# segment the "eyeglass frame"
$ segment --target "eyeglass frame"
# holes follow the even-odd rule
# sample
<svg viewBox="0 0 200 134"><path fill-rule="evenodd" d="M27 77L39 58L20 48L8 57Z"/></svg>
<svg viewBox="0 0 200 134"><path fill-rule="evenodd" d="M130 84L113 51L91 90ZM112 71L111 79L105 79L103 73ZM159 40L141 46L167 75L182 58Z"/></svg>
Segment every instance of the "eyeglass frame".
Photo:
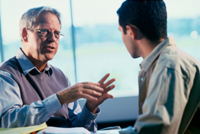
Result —
<svg viewBox="0 0 200 134"><path fill-rule="evenodd" d="M37 31L38 34L40 34L42 37L48 37L50 35L50 32L52 34L52 32L51 32L52 30L49 30L49 29L35 29L35 28L29 28L27 27L26 29L33 30ZM53 32L56 39L61 39L64 36L64 34L60 33L60 31L57 31L59 33L59 37L56 37L55 31ZM47 34L45 35L42 34L42 32L47 32ZM43 30L43 31L42 30ZM44 31L45 30L45 31Z"/></svg>

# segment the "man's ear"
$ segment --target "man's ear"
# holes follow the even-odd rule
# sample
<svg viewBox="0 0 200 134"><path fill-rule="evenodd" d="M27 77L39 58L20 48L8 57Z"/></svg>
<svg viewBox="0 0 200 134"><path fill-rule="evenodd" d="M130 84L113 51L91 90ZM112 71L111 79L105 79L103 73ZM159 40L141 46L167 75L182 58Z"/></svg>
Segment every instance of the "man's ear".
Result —
<svg viewBox="0 0 200 134"><path fill-rule="evenodd" d="M21 35L23 42L28 42L28 36L27 29L25 28L23 28L21 32Z"/></svg>
<svg viewBox="0 0 200 134"><path fill-rule="evenodd" d="M133 25L128 25L126 26L127 32L131 37L133 39L141 39L143 36L139 29L135 26Z"/></svg>

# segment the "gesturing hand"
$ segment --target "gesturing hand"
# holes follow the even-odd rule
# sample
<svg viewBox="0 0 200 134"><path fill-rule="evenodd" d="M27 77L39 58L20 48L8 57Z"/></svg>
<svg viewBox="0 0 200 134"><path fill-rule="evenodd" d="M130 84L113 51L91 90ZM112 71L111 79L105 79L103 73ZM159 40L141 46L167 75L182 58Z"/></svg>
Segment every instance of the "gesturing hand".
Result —
<svg viewBox="0 0 200 134"><path fill-rule="evenodd" d="M103 87L102 89L99 83L87 82L81 82L83 83L78 83L61 91L57 93L57 96L62 106L65 103L70 103L75 101L81 98L86 98L88 100L97 100L97 97L101 96L103 91L104 91Z"/></svg>
<svg viewBox="0 0 200 134"><path fill-rule="evenodd" d="M97 109L98 106L107 99L109 98L113 98L113 96L107 93L115 87L115 85L108 86L111 84L115 81L114 77L113 79L111 79L105 83L104 83L109 76L111 74L107 73L109 74L106 74L98 83L101 85L99 86L105 90L103 91L101 96L97 97L97 99L93 100L95 99L87 99L86 105L89 110L93 113L95 113Z"/></svg>

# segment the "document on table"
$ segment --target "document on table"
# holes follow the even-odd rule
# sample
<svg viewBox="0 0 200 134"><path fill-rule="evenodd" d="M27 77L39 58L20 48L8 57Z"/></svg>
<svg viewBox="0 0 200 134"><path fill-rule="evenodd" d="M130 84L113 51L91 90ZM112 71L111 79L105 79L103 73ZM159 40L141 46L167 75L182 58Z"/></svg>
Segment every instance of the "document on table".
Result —
<svg viewBox="0 0 200 134"><path fill-rule="evenodd" d="M91 134L91 132L86 129L82 127L69 128L65 128L53 127L48 127L38 132L37 134L44 134L45 131L45 134Z"/></svg>
<svg viewBox="0 0 200 134"><path fill-rule="evenodd" d="M10 128L0 128L0 134L30 134L30 133L44 129L47 127L46 123L43 123L43 124L31 126L26 127L22 127Z"/></svg>
<svg viewBox="0 0 200 134"><path fill-rule="evenodd" d="M114 129L112 130L99 130L96 132L91 134L119 134L119 131L121 130Z"/></svg>
<svg viewBox="0 0 200 134"><path fill-rule="evenodd" d="M101 131L91 132L86 129L82 127L68 128L51 127L50 127L48 127L38 132L37 134L119 134L118 130L114 129L116 130L105 130Z"/></svg>

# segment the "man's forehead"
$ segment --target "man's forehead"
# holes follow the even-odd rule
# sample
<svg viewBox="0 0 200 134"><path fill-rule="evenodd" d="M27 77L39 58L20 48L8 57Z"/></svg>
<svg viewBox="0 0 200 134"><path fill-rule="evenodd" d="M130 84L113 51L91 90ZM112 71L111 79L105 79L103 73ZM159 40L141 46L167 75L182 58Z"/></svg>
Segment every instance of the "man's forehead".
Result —
<svg viewBox="0 0 200 134"><path fill-rule="evenodd" d="M58 21L59 21L56 15L52 13L44 13L40 14L37 18L37 21L44 22L46 22L46 20L53 17L54 15L56 17Z"/></svg>
<svg viewBox="0 0 200 134"><path fill-rule="evenodd" d="M42 14L37 18L36 25L36 26L41 25L42 26L48 23L55 23L56 22L57 24L57 21L60 26L60 23L58 18L55 14L49 13L44 13L46 14Z"/></svg>

